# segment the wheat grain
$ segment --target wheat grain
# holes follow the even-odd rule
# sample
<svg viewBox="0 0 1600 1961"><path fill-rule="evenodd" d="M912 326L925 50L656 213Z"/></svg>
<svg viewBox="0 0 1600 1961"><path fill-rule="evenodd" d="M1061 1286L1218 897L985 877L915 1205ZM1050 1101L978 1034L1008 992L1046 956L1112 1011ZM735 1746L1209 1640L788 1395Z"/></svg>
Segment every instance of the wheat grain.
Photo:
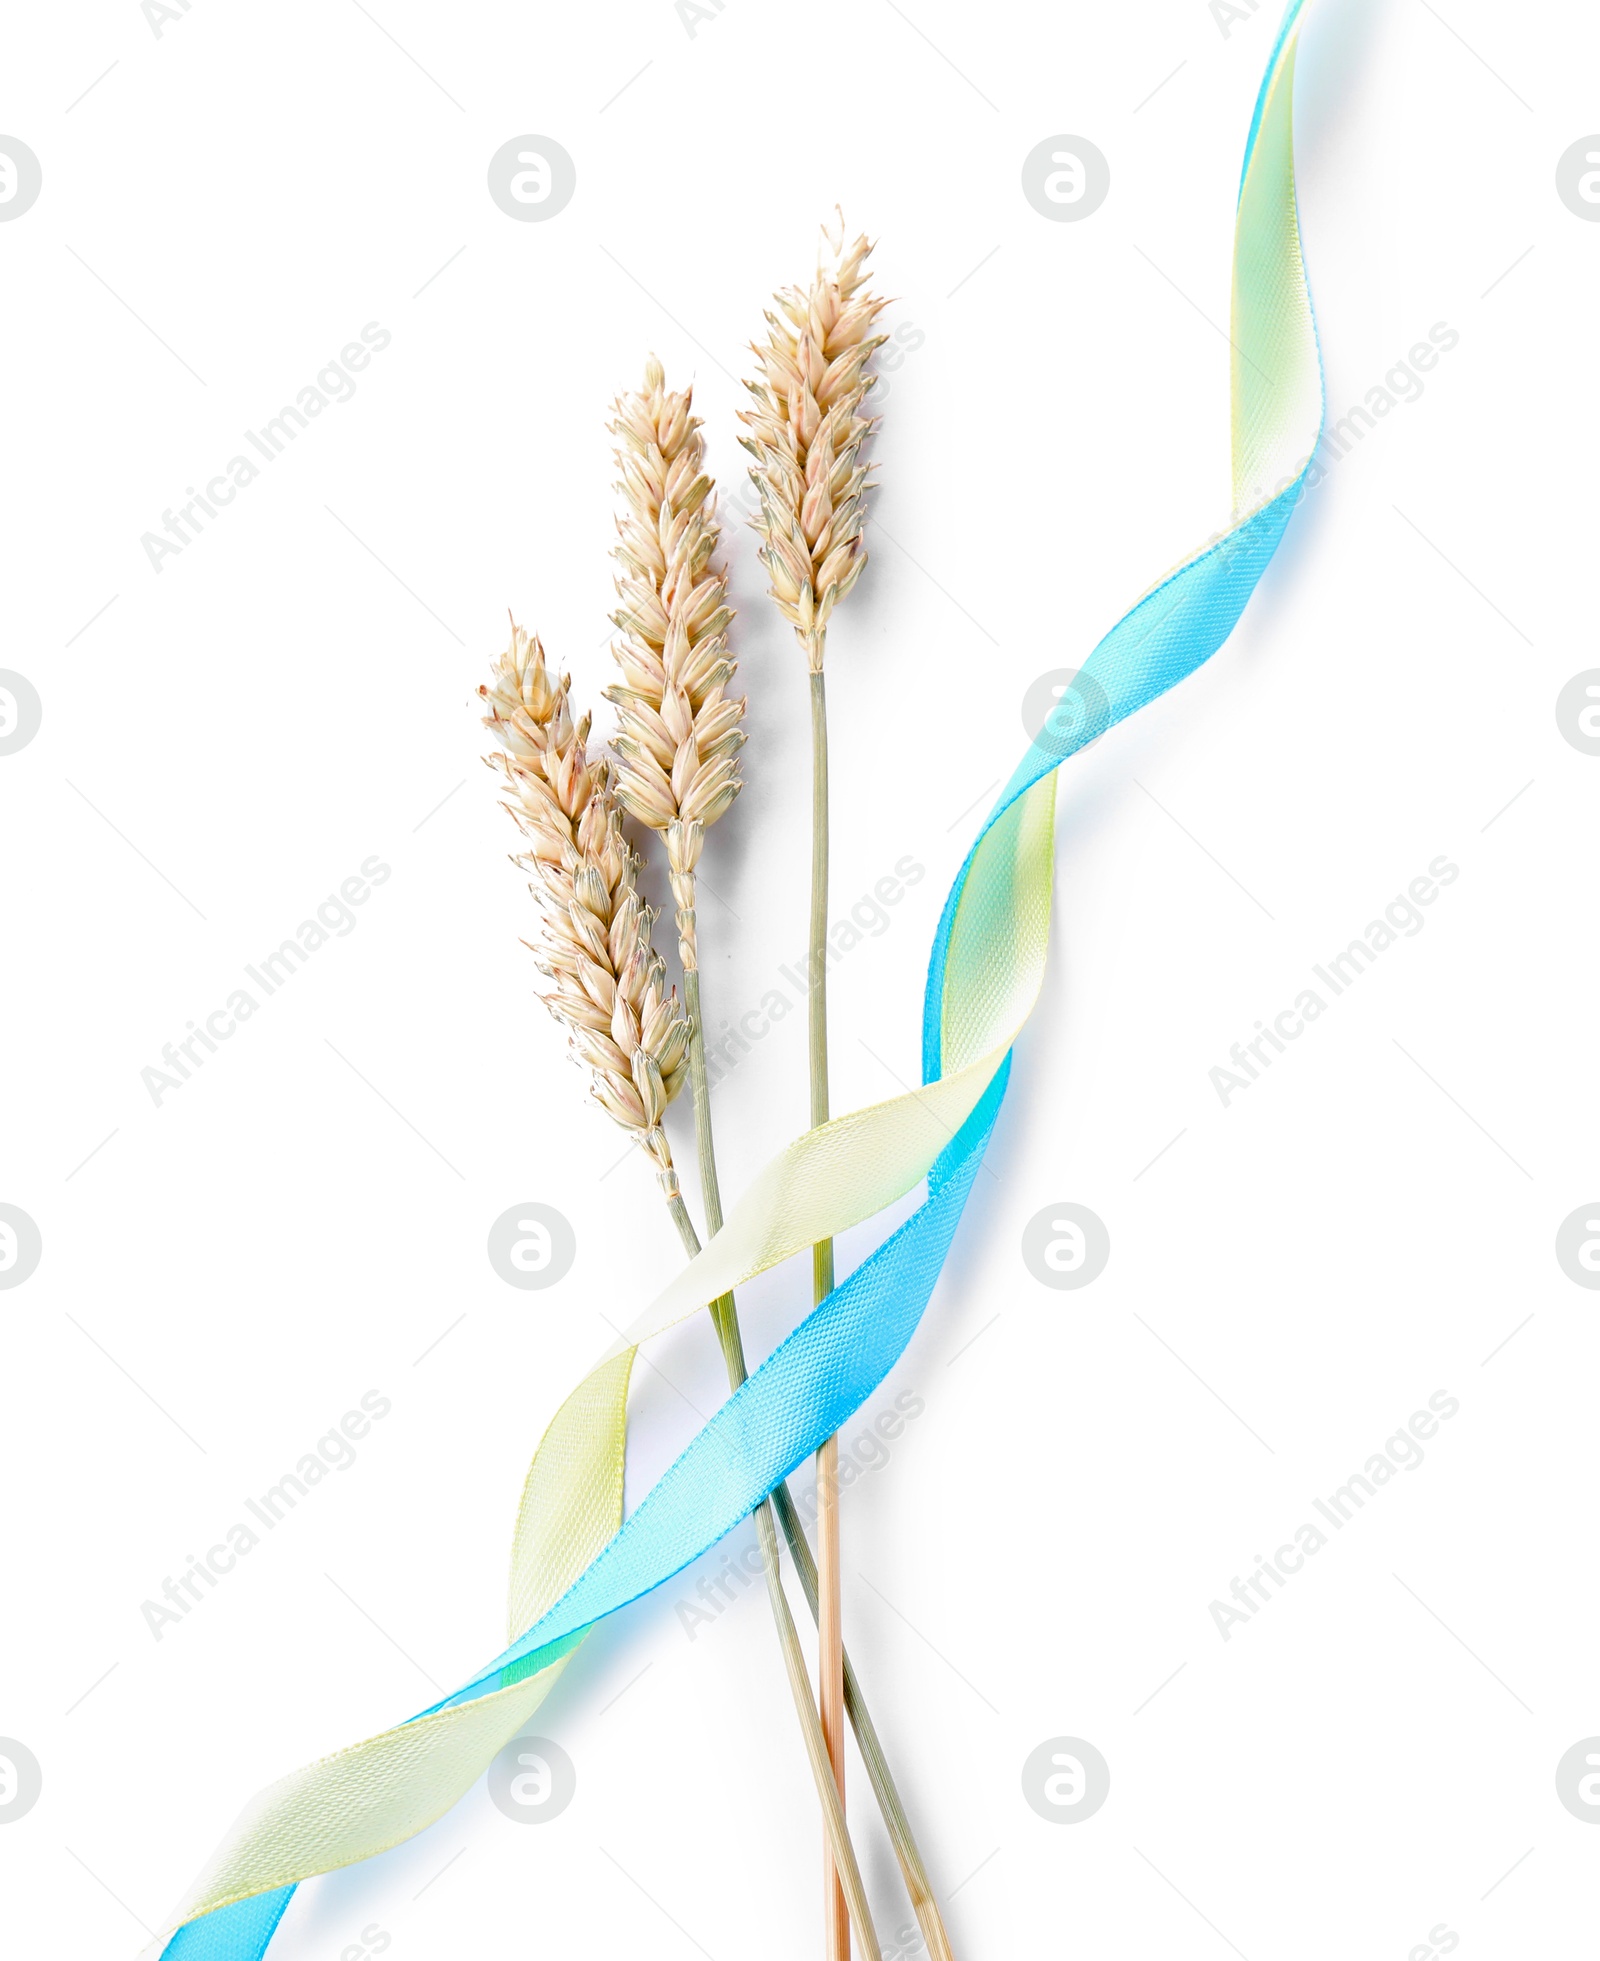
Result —
<svg viewBox="0 0 1600 1961"><path fill-rule="evenodd" d="M636 891L638 861L627 840L606 764L587 757L590 718L573 719L568 675L552 676L538 638L513 625L511 641L480 694L490 710L483 720L504 746L485 760L500 773L511 796L506 805L532 846L512 860L531 873L542 932L533 950L552 989L540 998L569 1032L572 1053L591 1070L593 1097L651 1156L668 1201L678 1197L678 1179L660 1118L686 1079L690 1024L650 938L655 915Z"/></svg>
<svg viewBox="0 0 1600 1961"><path fill-rule="evenodd" d="M603 692L618 710L616 798L630 814L665 837L684 973L698 970L694 878L707 828L728 810L741 788L738 762L745 702L727 692L736 667L729 653L725 573L713 563L719 535L700 422L692 413L692 389L667 392L663 368L653 356L646 364L643 390L617 399L612 424L623 504L614 556L618 562L615 654L623 679Z"/></svg>
<svg viewBox="0 0 1600 1961"><path fill-rule="evenodd" d="M753 405L740 414L750 434L740 439L756 461L750 473L761 500L756 525L773 597L796 632L812 673L821 673L828 625L836 604L850 591L867 562L863 539L870 468L861 461L861 447L876 423L862 411L873 380L867 365L884 338L870 330L886 302L865 289L865 263L873 248L864 235L845 247L842 216L837 239L824 235L832 261L821 265L808 292L794 287L776 295L766 344L753 347L761 374L747 385Z"/></svg>

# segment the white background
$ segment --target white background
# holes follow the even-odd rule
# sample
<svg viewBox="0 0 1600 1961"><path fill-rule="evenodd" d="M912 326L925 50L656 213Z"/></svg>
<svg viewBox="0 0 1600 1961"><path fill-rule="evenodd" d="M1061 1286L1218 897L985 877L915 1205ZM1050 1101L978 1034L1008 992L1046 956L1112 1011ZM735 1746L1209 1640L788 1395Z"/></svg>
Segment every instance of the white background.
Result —
<svg viewBox="0 0 1600 1961"><path fill-rule="evenodd" d="M876 236L890 323L922 333L884 399L872 564L831 638L838 913L908 853L927 873L832 985L835 1108L884 1097L917 1072L920 977L941 896L1023 735L1023 690L1083 655L1142 589L1227 519L1226 323L1232 194L1271 13L1220 26L1202 0L1091 8L733 1L691 33L668 0L561 8L196 4L157 37L132 0L9 14L0 123L42 158L44 195L1 234L6 332L4 654L44 699L42 733L0 764L9 954L2 1196L39 1222L44 1260L0 1305L0 1472L5 1498L0 1728L41 1760L44 1797L0 1835L0 1945L55 1961L132 1952L169 1909L243 1801L272 1776L412 1713L500 1647L508 1536L525 1463L553 1406L679 1257L647 1173L585 1097L532 990L527 902L484 771L474 693L515 606L592 700L604 682L612 503L605 406L651 350L696 387L719 477L736 482L738 380L768 292L810 272L816 223L836 202ZM1460 343L1309 497L1234 639L1207 668L1063 772L1055 959L992 1153L924 1327L885 1389L927 1406L847 1502L847 1629L964 1956L1407 1957L1448 1926L1463 1957L1576 1953L1591 1935L1595 1836L1556 1800L1557 1758L1600 1727L1592 1493L1596 1304L1556 1264L1558 1224L1596 1196L1593 843L1600 765L1561 739L1555 695L1592 665L1593 294L1600 237L1556 198L1556 158L1599 124L1596 28L1462 0L1324 0L1305 32L1298 106L1303 218L1333 412L1357 403L1439 321ZM422 1839L299 1895L272 1955L333 1961L376 1922L397 1961L476 1955L814 1956L820 1943L815 1813L765 1610L753 1590L691 1642L676 1611L693 1571L594 1635L537 1721L578 1766L578 1798L559 1820L519 1829L478 1789ZM713 1017L752 1007L805 937L804 683L743 531L731 539L750 786L708 852L706 991ZM1262 1080L1224 1109L1207 1075L1441 852L1460 879ZM158 1642L140 1607L372 1389L394 1406L339 1472ZM139 540L373 320L393 344L201 538L153 572ZM373 853L393 877L193 1080L154 1106L140 1075ZM1461 1412L1270 1604L1224 1642L1209 1607L1441 1389ZM800 1017L779 1025L719 1092L722 1155L733 1189L806 1120ZM720 1393L707 1330L659 1343L636 1394L635 1492ZM549 223L514 224L485 193L487 158L523 133L554 136L577 160L577 197ZM1089 137L1111 160L1111 196L1083 223L1049 224L1021 196L1021 158L1055 133ZM550 1292L513 1292L484 1257L490 1221L533 1198L573 1221L578 1261ZM1083 1292L1047 1291L1021 1263L1023 1225L1063 1199L1107 1222L1111 1263ZM1092 1740L1112 1766L1106 1807L1066 1829L1024 1804L1023 1758L1061 1734ZM853 1809L887 1944L909 1920L858 1772ZM749 1292L758 1352L802 1309L799 1267Z"/></svg>

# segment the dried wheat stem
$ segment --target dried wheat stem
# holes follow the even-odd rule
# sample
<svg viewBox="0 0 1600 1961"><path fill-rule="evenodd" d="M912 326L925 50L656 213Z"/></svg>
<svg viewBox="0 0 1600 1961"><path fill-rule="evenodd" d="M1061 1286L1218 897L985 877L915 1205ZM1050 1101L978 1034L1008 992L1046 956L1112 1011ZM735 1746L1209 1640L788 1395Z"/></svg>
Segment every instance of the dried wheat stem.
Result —
<svg viewBox="0 0 1600 1961"><path fill-rule="evenodd" d="M825 969L828 843L827 752L823 673L827 630L833 611L865 568L864 529L868 471L859 454L873 423L862 411L872 380L867 364L881 339L870 331L883 302L864 291L864 266L872 248L864 236L845 248L842 221L830 265L820 268L808 294L795 289L778 296L765 346L754 348L762 375L749 385L753 406L743 414L761 508L757 523L773 597L794 629L806 656L811 681L813 806L809 1024L811 1119L814 1126L828 1119ZM828 1439L818 1452L819 1692L822 1725L842 1800L844 1785L843 1729L845 1700L836 1440ZM849 1928L836 1865L825 1858L825 1933L829 1961L849 1961ZM833 1245L823 1241L814 1248L814 1299L824 1300L833 1286Z"/></svg>
<svg viewBox="0 0 1600 1961"><path fill-rule="evenodd" d="M738 794L744 701L726 693L735 668L728 649L725 575L713 564L717 541L712 486L691 392L669 393L659 361L647 362L642 391L618 399L612 424L624 508L618 523L618 640L614 649L624 679L606 691L619 716L617 796L633 816L663 834L677 915L686 999L692 1022L689 1058L702 1189L711 1234L723 1226L706 1067L695 904L695 871L706 827L726 812ZM838 1742L823 1731L782 1584L771 1507L764 1503L755 1513L769 1597L823 1813L831 1870L838 1872L840 1911L847 1945L853 1918L864 1954L876 1956L878 1947L844 1815L836 1767ZM710 1305L732 1389L745 1381L746 1368L734 1297L730 1292ZM681 1199L673 1212L691 1255L697 1244Z"/></svg>
<svg viewBox="0 0 1600 1961"><path fill-rule="evenodd" d="M823 1812L825 1837L862 1953L870 1961L883 1959L818 1717L803 1654L781 1578L777 1539L771 1504L764 1500L754 1512L765 1577L786 1671ZM713 1313L723 1345L730 1387L737 1388L745 1379L745 1363L731 1294L714 1303ZM681 1196L672 1201L672 1213L687 1253L693 1259L701 1246Z"/></svg>
<svg viewBox="0 0 1600 1961"><path fill-rule="evenodd" d="M845 1793L844 1724L845 1689L842 1620L842 1572L837 1436L829 1436L816 1453L817 1502L817 1562L821 1578L818 1606L818 1689L821 1726L842 1804ZM809 676L812 737L813 828L809 953L812 982L809 1004L809 1066L811 1123L814 1128L830 1120L825 986L829 868L829 792L825 681L819 649ZM842 1887L831 1855L824 1853L825 1933L828 1961L850 1961L850 1933ZM830 1238L813 1247L813 1293L818 1305L828 1297L834 1286L834 1249Z"/></svg>
<svg viewBox="0 0 1600 1961"><path fill-rule="evenodd" d="M684 1079L691 1023L672 992L662 992L663 963L650 944L651 911L640 902L635 885L637 861L623 837L621 812L612 800L605 766L587 760L588 718L572 720L569 677L551 677L538 639L513 626L511 642L481 694L490 711L485 720L504 746L487 760L501 772L515 800L506 804L533 847L514 861L536 874L533 890L541 920L541 969L554 984L545 1004L569 1029L575 1055L592 1069L594 1097L652 1156L674 1222L691 1258L700 1250L659 1119ZM822 1803L827 1836L868 1961L881 1961L866 1895L834 1786L796 1630L783 1592L771 1508L763 1502L756 1523L786 1670ZM744 1378L744 1360L728 1298L717 1317L733 1386Z"/></svg>
<svg viewBox="0 0 1600 1961"><path fill-rule="evenodd" d="M623 678L604 692L618 710L616 797L627 812L665 837L685 975L698 968L694 878L706 829L728 810L741 788L738 764L745 701L726 692L735 672L726 633L734 615L726 602L726 576L713 562L719 537L700 421L692 415L692 389L669 393L661 364L652 356L646 364L643 390L618 398L612 423L623 503L614 555L618 563L615 655Z"/></svg>
<svg viewBox="0 0 1600 1961"><path fill-rule="evenodd" d="M846 1709L890 1838L931 1961L955 1961L925 1864L846 1648L842 1651ZM813 1619L820 1621L820 1595L818 1569L787 1485L779 1484L771 1497Z"/></svg>
<svg viewBox="0 0 1600 1961"><path fill-rule="evenodd" d="M872 247L863 236L846 248L841 216L837 238L826 237L832 262L821 266L808 292L792 289L777 296L766 343L754 349L761 375L748 385L753 405L742 414L761 508L756 523L773 596L805 651L811 684L813 845L811 890L809 1036L812 1125L828 1120L826 997L828 854L828 784L824 665L827 630L834 609L860 576L866 556L862 539L869 475L860 451L874 424L863 408L873 380L867 365L882 339L871 331L884 302L864 290L864 267ZM830 1438L817 1453L818 1557L806 1592L819 1629L819 1691L823 1729L843 1794L843 1716L848 1707L932 1956L949 1957L949 1944L923 1863L861 1698L843 1646L836 1440ZM835 1865L825 1862L825 1929L829 1961L848 1961L849 1931ZM814 1247L814 1298L821 1302L833 1286L833 1244ZM784 1493L778 1506L799 1566L802 1538Z"/></svg>
<svg viewBox="0 0 1600 1961"><path fill-rule="evenodd" d="M501 774L509 795L506 805L532 846L512 860L531 873L541 932L532 948L551 987L542 1000L568 1029L573 1056L591 1070L593 1097L650 1155L669 1203L680 1189L661 1118L687 1077L690 1019L665 980L665 964L650 941L654 914L636 892L637 858L627 842L606 765L587 757L588 716L573 720L569 677L551 675L538 639L513 624L511 640L480 695L490 709L484 719L503 746L485 760Z"/></svg>

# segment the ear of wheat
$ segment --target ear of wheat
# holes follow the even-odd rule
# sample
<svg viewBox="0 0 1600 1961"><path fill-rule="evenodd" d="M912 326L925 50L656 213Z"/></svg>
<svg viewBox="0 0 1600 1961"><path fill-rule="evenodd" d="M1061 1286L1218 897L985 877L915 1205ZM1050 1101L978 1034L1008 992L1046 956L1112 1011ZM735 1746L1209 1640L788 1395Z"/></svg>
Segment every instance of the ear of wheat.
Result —
<svg viewBox="0 0 1600 1961"><path fill-rule="evenodd" d="M865 290L865 263L873 248L864 235L845 248L841 218L838 239L827 239L833 263L821 266L808 292L794 287L776 295L766 343L754 347L760 378L746 383L753 404L740 415L750 434L740 440L755 459L751 474L761 501L756 524L774 599L795 630L812 672L821 672L828 624L835 606L852 588L867 561L862 536L869 471L859 453L875 422L862 411L872 382L866 366L884 338L871 330L886 301Z"/></svg>
<svg viewBox="0 0 1600 1961"><path fill-rule="evenodd" d="M734 615L726 602L726 576L712 563L719 537L700 421L692 415L692 390L667 392L662 365L652 357L646 364L643 390L618 398L612 423L623 503L614 555L618 563L615 655L623 678L604 692L618 711L616 798L636 820L662 833L666 843L684 973L698 970L694 879L706 829L726 812L742 787L737 757L746 737L740 725L746 703L727 691L735 671L726 633Z"/></svg>
<svg viewBox="0 0 1600 1961"><path fill-rule="evenodd" d="M650 941L654 915L636 891L638 859L627 842L606 764L587 758L590 717L573 720L569 677L551 675L539 639L513 624L511 641L480 693L490 712L483 719L504 746L485 760L500 772L509 795L505 805L531 844L515 861L530 873L542 931L534 950L551 989L541 998L568 1031L574 1056L590 1068L594 1098L651 1156L668 1201L677 1198L680 1185L660 1119L686 1079L690 1020L665 980L664 962Z"/></svg>

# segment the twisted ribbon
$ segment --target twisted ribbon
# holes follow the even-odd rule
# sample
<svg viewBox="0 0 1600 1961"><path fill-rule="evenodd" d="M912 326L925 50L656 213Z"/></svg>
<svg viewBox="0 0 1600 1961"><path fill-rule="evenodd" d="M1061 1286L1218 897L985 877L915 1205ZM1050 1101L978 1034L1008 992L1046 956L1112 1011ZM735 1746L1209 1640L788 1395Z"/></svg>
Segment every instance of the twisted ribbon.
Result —
<svg viewBox="0 0 1600 1961"><path fill-rule="evenodd" d="M535 1711L586 1632L705 1553L852 1416L904 1352L935 1286L1006 1093L1013 1045L1042 991L1052 899L1056 769L1070 755L1192 672L1225 641L1267 566L1299 498L1323 421L1321 374L1299 240L1293 171L1292 96L1302 0L1291 0L1268 62L1248 135L1236 220L1231 335L1234 517L1225 531L1150 590L1097 645L1074 684L1076 716L1070 729L1053 715L1008 782L951 887L933 945L924 1000L923 1088L808 1131L762 1170L710 1244L682 1270L556 1413L532 1461L513 1540L509 1647L454 1694L410 1721L279 1780L251 1803L149 1954L167 1961L260 1961L299 1881L374 1856L422 1830L456 1802ZM921 1206L821 1303L718 1410L623 1522L627 1388L638 1345L773 1265L874 1215L927 1178Z"/></svg>

